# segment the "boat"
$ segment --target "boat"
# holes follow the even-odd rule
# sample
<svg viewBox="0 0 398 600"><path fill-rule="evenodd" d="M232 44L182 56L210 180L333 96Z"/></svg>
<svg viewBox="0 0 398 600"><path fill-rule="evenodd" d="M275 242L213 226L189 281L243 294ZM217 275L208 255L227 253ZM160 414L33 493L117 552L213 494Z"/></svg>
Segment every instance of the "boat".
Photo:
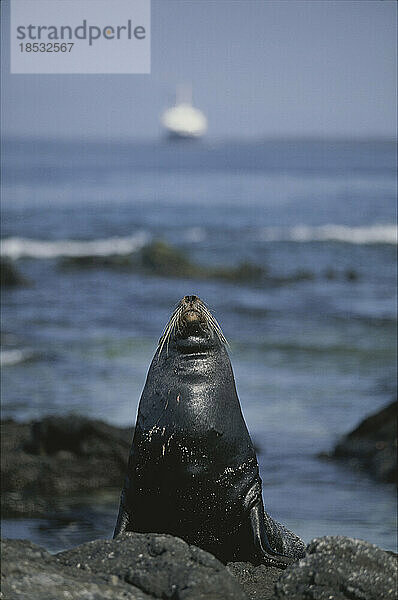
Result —
<svg viewBox="0 0 398 600"><path fill-rule="evenodd" d="M178 86L176 96L176 102L174 106L165 110L161 117L161 123L165 131L168 138L175 139L196 139L202 137L207 129L207 120L202 111L192 105L192 90L191 86Z"/></svg>

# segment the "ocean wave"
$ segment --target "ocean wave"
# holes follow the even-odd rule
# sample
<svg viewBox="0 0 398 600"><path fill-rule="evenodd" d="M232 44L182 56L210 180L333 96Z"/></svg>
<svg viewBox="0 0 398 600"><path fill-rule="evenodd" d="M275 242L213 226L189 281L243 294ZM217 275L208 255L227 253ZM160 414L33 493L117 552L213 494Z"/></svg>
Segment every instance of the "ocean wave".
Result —
<svg viewBox="0 0 398 600"><path fill-rule="evenodd" d="M14 260L22 258L51 259L65 257L105 256L118 255L128 255L138 250L148 242L150 236L145 232L138 232L132 236L122 237L114 237L102 239L84 241L74 240L38 240L26 238L14 237L3 239L0 243L0 251L3 256Z"/></svg>
<svg viewBox="0 0 398 600"><path fill-rule="evenodd" d="M326 242L330 241L357 244L398 244L398 227L394 224L377 224L369 226L363 226L351 227L342 225L328 224L327 225L317 226L298 225L289 228L275 227L269 227L263 228L260 232L260 237L261 241L272 242L276 241L311 242Z"/></svg>
<svg viewBox="0 0 398 600"><path fill-rule="evenodd" d="M3 257L15 260L22 258L49 259L68 257L103 257L119 255L129 255L139 250L150 241L151 235L144 231L139 231L133 235L124 237L114 237L86 241L69 239L59 240L41 240L18 237L12 237L1 240L0 245L0 252ZM328 224L320 226L299 225L291 227L269 227L263 228L256 233L256 239L266 242L341 242L355 244L398 244L398 227L393 224L383 225L379 224L360 227L352 227L341 225ZM204 228L192 228L187 231L186 240L192 243L197 243L205 240L206 234Z"/></svg>

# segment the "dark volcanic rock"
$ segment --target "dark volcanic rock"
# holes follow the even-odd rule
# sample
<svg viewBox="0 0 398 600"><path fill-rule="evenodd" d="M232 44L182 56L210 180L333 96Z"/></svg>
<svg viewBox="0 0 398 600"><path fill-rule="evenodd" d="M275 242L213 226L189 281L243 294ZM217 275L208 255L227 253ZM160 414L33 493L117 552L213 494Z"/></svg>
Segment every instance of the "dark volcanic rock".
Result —
<svg viewBox="0 0 398 600"><path fill-rule="evenodd" d="M266 268L248 261L244 261L236 265L214 266L201 264L191 260L186 250L172 245L162 240L153 240L138 251L124 255L116 255L100 256L94 255L66 257L62 258L60 264L61 268L83 269L94 268L108 268L122 271L139 273L150 276L177 278L184 278L204 280L222 280L233 283L261 284L272 287L297 283L303 281L314 280L315 274L303 269L284 276L270 274Z"/></svg>
<svg viewBox="0 0 398 600"><path fill-rule="evenodd" d="M10 261L1 258L0 263L0 281L1 287L13 287L27 284L27 280L21 275Z"/></svg>
<svg viewBox="0 0 398 600"><path fill-rule="evenodd" d="M109 268L134 272L163 277L205 279L223 279L231 282L252 281L260 280L264 273L262 267L246 262L232 267L215 267L207 266L196 263L190 259L185 250L176 247L161 240L154 240L143 247L140 251L126 255L92 256L81 256L64 258L61 262L61 267L68 268Z"/></svg>
<svg viewBox="0 0 398 600"><path fill-rule="evenodd" d="M284 571L262 565L256 567L248 563L229 563L227 568L211 555L177 538L162 534L138 534L129 532L119 536L114 540L95 540L54 556L28 541L6 539L2 543L2 600L57 600L62 597L71 600L148 600L152 599L189 600L275 600L392 600L396 598L397 569L396 557L369 543L340 536L315 539L307 547L307 556Z"/></svg>
<svg viewBox="0 0 398 600"><path fill-rule="evenodd" d="M374 545L364 541L340 536L328 537L313 540L307 547L307 556L285 570L276 584L273 599L304 600L381 600L396 600L397 578L397 565L395 557Z"/></svg>
<svg viewBox="0 0 398 600"><path fill-rule="evenodd" d="M62 258L60 262L60 267L65 269L74 268L89 269L108 268L118 270L124 270L131 271L136 267L137 263L136 258L134 254L117 254L104 256L98 255L76 256Z"/></svg>
<svg viewBox="0 0 398 600"><path fill-rule="evenodd" d="M57 600L63 598L70 600L150 600L154 599L187 600L245 600L246 596L241 587L222 564L209 554L176 538L164 535L126 533L114 540L98 540L54 556L30 542L21 540L2 540L2 600Z"/></svg>
<svg viewBox="0 0 398 600"><path fill-rule="evenodd" d="M98 540L58 554L57 559L65 565L76 567L97 574L114 576L138 588L152 598L169 598L174 600L203 599L221 600L236 599L244 600L246 596L238 583L218 560L208 553L173 536L161 534L143 534L127 532L112 540Z"/></svg>
<svg viewBox="0 0 398 600"><path fill-rule="evenodd" d="M381 481L397 483L397 430L398 402L394 401L388 406L363 420L360 425L342 439L336 446L331 456L335 458L348 458L351 465L355 467L364 468L373 476Z"/></svg>
<svg viewBox="0 0 398 600"><path fill-rule="evenodd" d="M132 434L131 428L124 429L78 416L71 415L64 417L48 417L40 421L27 424L20 424L10 420L2 421L1 428L2 511L3 517L12 516L40 516L52 511L57 503L57 498L67 501L70 495L110 488L120 489L124 479Z"/></svg>
<svg viewBox="0 0 398 600"><path fill-rule="evenodd" d="M162 276L175 277L196 277L202 275L202 270L200 266L191 262L184 251L168 244L161 240L155 240L141 249L140 256L142 267L146 272Z"/></svg>
<svg viewBox="0 0 398 600"><path fill-rule="evenodd" d="M66 566L42 548L25 540L2 540L1 545L2 561L1 566L1 580L2 600L113 600L148 600L152 597L115 576L107 576L106 573L98 575L76 568Z"/></svg>
<svg viewBox="0 0 398 600"><path fill-rule="evenodd" d="M268 600L273 598L275 583L281 576L282 570L278 568L264 565L255 566L250 563L244 562L227 563L227 567L231 574L239 581L250 600Z"/></svg>

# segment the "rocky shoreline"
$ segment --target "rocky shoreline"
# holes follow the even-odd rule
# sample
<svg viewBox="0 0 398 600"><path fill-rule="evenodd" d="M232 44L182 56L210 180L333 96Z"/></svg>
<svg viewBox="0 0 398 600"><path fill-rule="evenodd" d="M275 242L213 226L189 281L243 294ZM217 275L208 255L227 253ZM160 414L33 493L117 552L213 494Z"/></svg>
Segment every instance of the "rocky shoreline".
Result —
<svg viewBox="0 0 398 600"><path fill-rule="evenodd" d="M238 284L244 283L250 285L273 287L281 286L319 279L326 281L345 281L356 282L361 276L352 268L340 270L333 266L329 266L321 273L316 273L307 269L299 269L288 274L280 274L272 272L269 268L249 261L243 261L235 266L227 265L214 266L199 263L190 258L186 250L159 239L154 239L136 251L125 254L87 254L57 257L57 266L60 272L93 269L103 269L129 273L133 273L151 277L174 278L186 278L198 280L215 280ZM7 288L30 284L24 276L20 274L16 262L6 258L1 260L1 285Z"/></svg>
<svg viewBox="0 0 398 600"><path fill-rule="evenodd" d="M32 518L44 517L59 511L59 502L64 509L75 496L108 491L118 497L120 493L126 472L130 446L134 431L133 427L124 428L113 426L102 421L71 414L67 416L49 416L37 421L22 423L9 419L1 421L1 462L2 484L1 508L3 518L13 518L17 517ZM260 452L257 445L255 451Z"/></svg>
<svg viewBox="0 0 398 600"><path fill-rule="evenodd" d="M230 563L225 566L209 553L170 535L126 533L113 540L96 540L54 555L29 541L19 540L2 540L2 600L52 600L60 598L71 600L146 600L159 599L182 600L323 600L366 600L395 599L397 575L396 557L369 543L340 536L315 539L308 545L306 557L288 567L285 571L263 565L255 566L248 563Z"/></svg>
<svg viewBox="0 0 398 600"><path fill-rule="evenodd" d="M257 566L247 563L231 563L224 565L211 555L171 535L126 533L113 540L96 540L54 555L27 540L2 540L2 600L52 600L56 598L102 600L146 600L155 598L177 600L233 599L266 600L328 600L372 600L395 598L397 579L396 556L364 541L338 536L315 539L307 547L307 556L284 570L262 565ZM2 517L40 517L58 513L60 502L64 508L74 493L111 490L117 495L123 481L133 430L111 426L101 421L71 415L64 417L48 417L32 423L18 423L12 420L2 421ZM328 458L348 458L352 466L366 470L381 481L396 482L395 463L397 402L362 421L356 429L341 440Z"/></svg>
<svg viewBox="0 0 398 600"><path fill-rule="evenodd" d="M28 423L18 423L12 420L4 420L1 424L2 517L38 517L45 516L57 510L57 501L61 498L64 506L73 495L111 489L116 493L120 492L125 475L133 428L119 428L100 421L73 415L65 417L47 417L39 421Z"/></svg>
<svg viewBox="0 0 398 600"><path fill-rule="evenodd" d="M2 517L38 517L45 516L57 509L57 499L68 498L76 494L112 490L116 495L120 490L125 476L129 451L134 428L122 428L76 415L60 416L48 416L37 422L19 423L10 419L1 421ZM324 459L344 461L352 468L363 470L381 482L397 483L397 472L396 467L398 402L394 402L362 421L359 426L339 441L331 453L319 455Z"/></svg>
<svg viewBox="0 0 398 600"><path fill-rule="evenodd" d="M388 483L398 483L397 462L397 433L398 401L396 400L387 406L362 420L360 424L338 442L330 454L321 454L319 457L343 461L353 469L363 471L378 481Z"/></svg>

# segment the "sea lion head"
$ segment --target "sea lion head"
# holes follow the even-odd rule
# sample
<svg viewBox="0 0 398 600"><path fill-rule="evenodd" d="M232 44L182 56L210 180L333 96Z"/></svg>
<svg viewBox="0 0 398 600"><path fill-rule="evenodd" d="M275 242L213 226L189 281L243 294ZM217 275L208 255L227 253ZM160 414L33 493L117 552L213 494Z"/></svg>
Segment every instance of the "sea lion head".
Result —
<svg viewBox="0 0 398 600"><path fill-rule="evenodd" d="M212 347L228 344L217 321L211 313L205 303L196 295L186 295L179 302L168 322L159 341L158 352L159 357L165 347L167 352L170 345L186 352L197 352L199 348Z"/></svg>

